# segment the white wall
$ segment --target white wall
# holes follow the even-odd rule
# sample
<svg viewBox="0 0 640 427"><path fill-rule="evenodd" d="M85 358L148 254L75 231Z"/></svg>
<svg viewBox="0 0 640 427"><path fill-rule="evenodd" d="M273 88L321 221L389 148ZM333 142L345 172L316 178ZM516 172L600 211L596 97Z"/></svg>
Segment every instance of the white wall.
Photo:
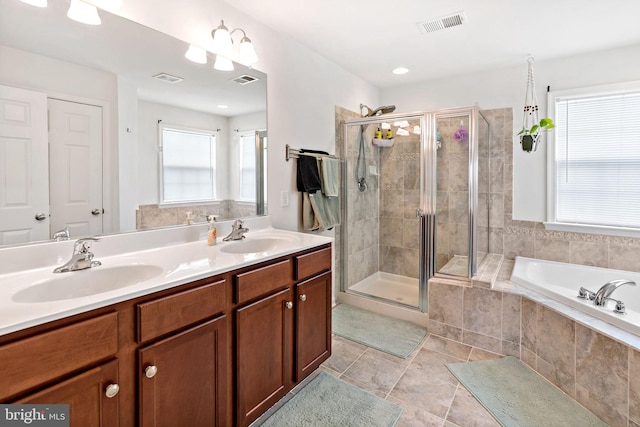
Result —
<svg viewBox="0 0 640 427"><path fill-rule="evenodd" d="M296 148L311 148L333 152L335 144L334 109L336 105L358 111L360 103L378 105L379 93L377 89L294 41L282 36L220 0L192 0L180 2L168 0L147 1L127 2L118 14L178 38L208 48L211 43L210 31L218 26L222 18L230 28L242 27L255 45L260 61L255 68L268 74L268 123L269 143L268 162L269 210L275 227L293 230L300 229L300 207L299 196L295 188L295 162L285 162L285 147L287 143ZM280 207L280 191L289 191L291 196L289 207Z"/></svg>
<svg viewBox="0 0 640 427"><path fill-rule="evenodd" d="M522 127L522 111L526 87L527 71L527 60L523 57L522 66L506 68L480 73L470 74L381 90L381 104L395 104L398 111L416 111L478 104L481 109L504 108L512 107L514 116L513 131L514 136ZM555 90L622 82L640 79L640 45L545 61L535 61L534 68L538 101L541 109L540 118L544 117L546 112L546 89L548 85ZM521 150L519 140L514 138L514 174L513 217L518 220L543 221L546 215L546 143L542 143L536 152L526 153Z"/></svg>

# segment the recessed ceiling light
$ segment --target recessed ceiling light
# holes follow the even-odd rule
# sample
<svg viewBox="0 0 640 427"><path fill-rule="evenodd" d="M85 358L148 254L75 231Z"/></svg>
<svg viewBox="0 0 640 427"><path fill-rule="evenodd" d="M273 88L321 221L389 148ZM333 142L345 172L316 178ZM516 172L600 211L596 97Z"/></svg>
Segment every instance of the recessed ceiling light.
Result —
<svg viewBox="0 0 640 427"><path fill-rule="evenodd" d="M217 105L217 107L221 109L225 109L229 107L226 105L224 105L220 104L222 105Z"/></svg>
<svg viewBox="0 0 640 427"><path fill-rule="evenodd" d="M403 67L399 67L391 71L395 74L400 75L408 73L409 70L407 68Z"/></svg>

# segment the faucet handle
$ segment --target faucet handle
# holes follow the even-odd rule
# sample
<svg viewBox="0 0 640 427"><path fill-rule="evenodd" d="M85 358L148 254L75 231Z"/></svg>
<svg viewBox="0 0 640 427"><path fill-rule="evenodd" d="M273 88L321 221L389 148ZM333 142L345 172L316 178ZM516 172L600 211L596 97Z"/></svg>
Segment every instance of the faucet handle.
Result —
<svg viewBox="0 0 640 427"><path fill-rule="evenodd" d="M91 246L91 242L97 241L101 241L100 240L99 238L91 237L87 237L85 238L81 238L77 240L74 244L74 253L87 253Z"/></svg>
<svg viewBox="0 0 640 427"><path fill-rule="evenodd" d="M238 229L242 228L242 227L244 223L242 219L236 219L234 222L233 227L234 229Z"/></svg>

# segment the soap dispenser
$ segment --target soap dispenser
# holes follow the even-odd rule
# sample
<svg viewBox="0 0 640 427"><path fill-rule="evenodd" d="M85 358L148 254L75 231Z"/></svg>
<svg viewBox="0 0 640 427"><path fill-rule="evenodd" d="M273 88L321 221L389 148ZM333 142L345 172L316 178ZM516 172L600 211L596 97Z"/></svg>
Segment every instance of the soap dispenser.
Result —
<svg viewBox="0 0 640 427"><path fill-rule="evenodd" d="M216 244L217 236L217 232L215 222L216 218L217 217L213 215L209 215L207 218L209 222L209 225L207 235L207 242L208 246L212 246Z"/></svg>

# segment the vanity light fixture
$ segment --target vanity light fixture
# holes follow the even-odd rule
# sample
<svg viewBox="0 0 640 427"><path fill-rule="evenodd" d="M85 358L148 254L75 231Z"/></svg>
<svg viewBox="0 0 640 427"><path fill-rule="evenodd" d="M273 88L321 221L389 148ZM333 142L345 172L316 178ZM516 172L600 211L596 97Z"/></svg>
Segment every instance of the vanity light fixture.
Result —
<svg viewBox="0 0 640 427"><path fill-rule="evenodd" d="M207 64L207 57L206 50L199 47L193 45L189 45L187 52L185 53L185 57L191 61L200 64Z"/></svg>
<svg viewBox="0 0 640 427"><path fill-rule="evenodd" d="M67 12L67 16L71 19L78 22L90 25L100 25L101 21L96 6L92 5L80 0L71 0L70 6Z"/></svg>
<svg viewBox="0 0 640 427"><path fill-rule="evenodd" d="M21 0L22 2L32 6L44 8L45 7L47 7L47 0Z"/></svg>
<svg viewBox="0 0 640 427"><path fill-rule="evenodd" d="M222 19L220 26L212 31L213 44L212 49L217 55L214 65L215 69L226 71L230 71L234 69L231 60L234 59L246 66L250 66L254 64L259 60L251 41L247 36L245 31L239 27L230 31L225 25ZM237 54L234 50L232 35L237 31L242 32L242 37L240 41Z"/></svg>

